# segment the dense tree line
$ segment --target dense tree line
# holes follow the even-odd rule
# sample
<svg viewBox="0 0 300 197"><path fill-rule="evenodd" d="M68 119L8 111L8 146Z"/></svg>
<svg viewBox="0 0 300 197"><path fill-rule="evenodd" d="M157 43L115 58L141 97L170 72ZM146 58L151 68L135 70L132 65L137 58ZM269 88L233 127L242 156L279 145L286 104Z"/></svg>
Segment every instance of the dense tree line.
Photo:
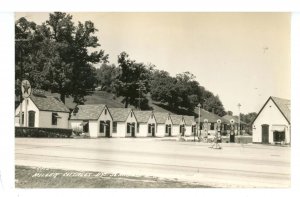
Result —
<svg viewBox="0 0 300 197"><path fill-rule="evenodd" d="M129 57L126 52L122 52L118 57L118 65L110 65L108 61L108 55L101 49L98 39L94 34L98 31L94 26L93 22L89 21L74 23L71 15L59 12L49 14L48 20L39 25L22 17L15 22L15 53L16 70L15 75L16 83L16 96L20 95L20 81L24 79L30 80L32 87L49 91L59 93L62 101L65 102L65 97L72 96L75 103L80 104L85 103L85 96L89 94L97 85L103 90L114 93L117 97L122 97L125 108L131 105L137 108L145 109L149 108L148 101L149 95L154 100L173 109L183 108L190 111L194 111L195 107L200 103L204 109L215 113L221 116L225 114L223 105L218 96L207 90L196 81L194 76L191 72L186 72L179 74L174 77L165 71L155 69L154 65L146 65L143 63L139 63ZM94 65L99 63L102 65L99 69L95 69Z"/></svg>
<svg viewBox="0 0 300 197"><path fill-rule="evenodd" d="M114 93L118 96L123 96L125 107L129 104L137 107L139 106L138 102L141 101L140 105L143 110L149 108L148 104L147 93L150 93L152 100L156 101L168 106L169 109L174 109L183 108L189 111L194 111L195 107L200 103L205 110L212 112L221 116L225 115L224 107L218 96L205 89L195 80L195 76L189 72L184 72L173 77L166 71L154 69L154 65L147 66L141 63L137 63L129 58L128 54L124 52L119 55L119 66L103 64L96 72L98 73L97 78L100 88Z"/></svg>

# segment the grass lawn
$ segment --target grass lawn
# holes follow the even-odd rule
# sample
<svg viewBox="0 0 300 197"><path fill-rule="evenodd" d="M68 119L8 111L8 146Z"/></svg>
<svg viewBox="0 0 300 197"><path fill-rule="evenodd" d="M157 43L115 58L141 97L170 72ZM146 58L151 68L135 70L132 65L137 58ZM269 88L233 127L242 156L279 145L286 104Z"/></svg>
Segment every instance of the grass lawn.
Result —
<svg viewBox="0 0 300 197"><path fill-rule="evenodd" d="M79 171L55 169L49 169L32 167L20 166L15 166L15 187L18 188L207 188L209 187L197 184L182 182L176 180L162 179L155 177L142 177L118 175L110 174L106 174L99 172Z"/></svg>

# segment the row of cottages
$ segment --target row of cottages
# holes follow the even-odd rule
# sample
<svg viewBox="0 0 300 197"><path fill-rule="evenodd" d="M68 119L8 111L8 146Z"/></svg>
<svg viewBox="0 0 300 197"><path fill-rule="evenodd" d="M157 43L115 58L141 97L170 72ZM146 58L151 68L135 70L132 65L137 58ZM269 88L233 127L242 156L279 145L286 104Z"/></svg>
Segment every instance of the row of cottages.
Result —
<svg viewBox="0 0 300 197"><path fill-rule="evenodd" d="M134 111L129 108L109 108L105 105L80 105L71 113L70 126L73 130L81 130L91 137L159 137L184 135L187 136L191 135L193 129L195 129L195 124L194 117L192 116L171 115L168 113L148 111Z"/></svg>
<svg viewBox="0 0 300 197"><path fill-rule="evenodd" d="M31 94L30 98L22 100L22 110L20 104L15 110L15 126L19 127L20 126L34 127L49 128L69 128L69 115L70 111L58 98L51 96L47 96L39 94ZM25 112L27 106L27 114ZM23 114L19 114L21 110ZM26 104L27 101L27 105Z"/></svg>
<svg viewBox="0 0 300 197"><path fill-rule="evenodd" d="M276 143L287 144L291 144L291 117L290 104L290 100L271 96L267 100L256 116L252 123L253 143L257 143L272 144Z"/></svg>

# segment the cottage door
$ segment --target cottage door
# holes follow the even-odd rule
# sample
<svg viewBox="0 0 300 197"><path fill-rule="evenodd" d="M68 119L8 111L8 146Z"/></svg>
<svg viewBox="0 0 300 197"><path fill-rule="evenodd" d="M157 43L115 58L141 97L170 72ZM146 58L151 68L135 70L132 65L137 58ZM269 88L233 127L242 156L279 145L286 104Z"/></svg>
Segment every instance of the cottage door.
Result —
<svg viewBox="0 0 300 197"><path fill-rule="evenodd" d="M135 137L135 123L132 123L131 126L131 136L134 137Z"/></svg>
<svg viewBox="0 0 300 197"><path fill-rule="evenodd" d="M106 121L105 130L105 135L106 137L110 137L110 121Z"/></svg>
<svg viewBox="0 0 300 197"><path fill-rule="evenodd" d="M152 124L151 126L152 136L155 137L155 124Z"/></svg>
<svg viewBox="0 0 300 197"><path fill-rule="evenodd" d="M168 125L168 131L170 137L171 135L171 125Z"/></svg>
<svg viewBox="0 0 300 197"><path fill-rule="evenodd" d="M129 134L130 134L130 123L127 123L127 129L126 133Z"/></svg>
<svg viewBox="0 0 300 197"><path fill-rule="evenodd" d="M262 126L262 143L269 143L269 125L265 124L263 125Z"/></svg>

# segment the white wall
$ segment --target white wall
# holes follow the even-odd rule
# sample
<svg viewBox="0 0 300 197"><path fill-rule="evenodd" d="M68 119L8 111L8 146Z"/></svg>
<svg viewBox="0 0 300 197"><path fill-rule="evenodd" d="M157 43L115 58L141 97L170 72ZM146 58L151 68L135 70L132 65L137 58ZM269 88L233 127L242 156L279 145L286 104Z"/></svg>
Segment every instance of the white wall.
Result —
<svg viewBox="0 0 300 197"><path fill-rule="evenodd" d="M191 136L192 134L192 126L190 125L185 125L185 130L186 128L185 132L185 136Z"/></svg>
<svg viewBox="0 0 300 197"><path fill-rule="evenodd" d="M112 133L112 137L125 137L126 127L125 122L117 122L117 129L115 133L113 131Z"/></svg>
<svg viewBox="0 0 300 197"><path fill-rule="evenodd" d="M148 135L148 124L146 123L140 123L139 130L139 132L136 132L136 137L147 137Z"/></svg>
<svg viewBox="0 0 300 197"><path fill-rule="evenodd" d="M57 125L52 125L52 112L50 111L39 111L39 117L35 117L38 118L39 118L39 127L50 128L69 128L68 117L69 119L69 113L59 112L55 112L62 118L57 118Z"/></svg>
<svg viewBox="0 0 300 197"><path fill-rule="evenodd" d="M29 97L27 100L28 100L27 111L27 117L25 114L25 99L23 100L22 105L22 111L24 114L24 121L23 126L25 126L24 122L25 124L26 122L28 127L28 112L31 111L35 111L35 122L34 126L36 127L40 127L39 124L39 110L36 106ZM20 111L20 104L15 111L15 115L17 115ZM19 123L17 124L14 125L16 126L20 126ZM20 114L20 118L22 117Z"/></svg>
<svg viewBox="0 0 300 197"><path fill-rule="evenodd" d="M272 143L273 141L273 133L271 129L273 124L274 125L285 125L289 128L286 132L285 134L286 138L286 143L290 143L290 129L289 124L282 114L276 106L274 102L270 99L252 125L252 128L255 127L255 129L253 129L253 142L261 143L262 141L262 126L260 125L267 124L269 125L269 142Z"/></svg>
<svg viewBox="0 0 300 197"><path fill-rule="evenodd" d="M172 125L172 136L178 136L180 133L180 126L178 125Z"/></svg>
<svg viewBox="0 0 300 197"><path fill-rule="evenodd" d="M165 136L166 124L157 124L157 128L156 137L164 137Z"/></svg>
<svg viewBox="0 0 300 197"><path fill-rule="evenodd" d="M100 136L99 129L99 121L95 120L89 120L89 134L91 138L96 138Z"/></svg>

